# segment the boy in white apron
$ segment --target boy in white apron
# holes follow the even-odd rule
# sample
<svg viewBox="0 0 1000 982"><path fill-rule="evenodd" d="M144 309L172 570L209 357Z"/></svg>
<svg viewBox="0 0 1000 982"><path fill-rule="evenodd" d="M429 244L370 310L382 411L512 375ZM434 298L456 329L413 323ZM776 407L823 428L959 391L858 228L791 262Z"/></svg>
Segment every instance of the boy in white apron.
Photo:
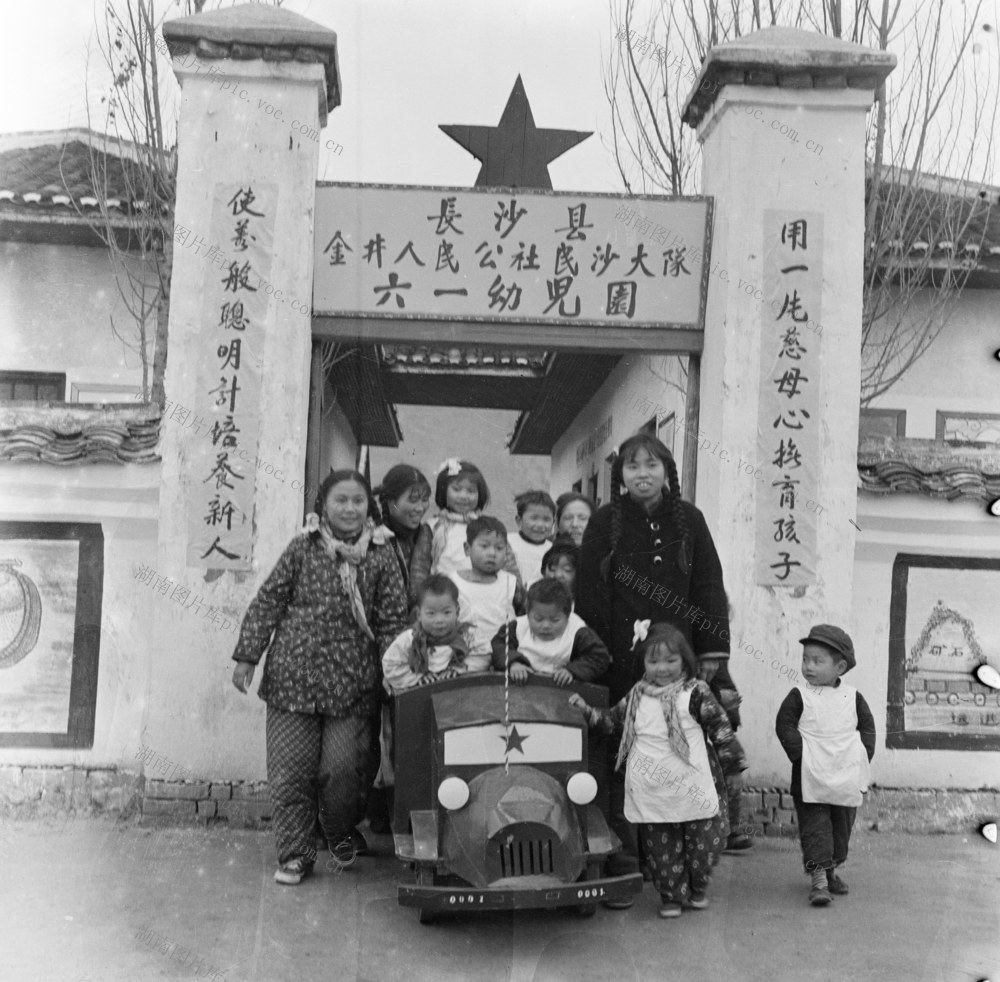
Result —
<svg viewBox="0 0 1000 982"><path fill-rule="evenodd" d="M873 716L863 696L840 678L857 663L850 635L834 625L814 625L807 637L800 640L803 645L802 673L807 684L794 687L783 701L776 719L776 734L793 765L791 790L796 810L805 871L811 876L810 902L818 907L831 903L832 894L847 895L849 887L834 871L846 861L851 830L868 784L868 765L874 754L876 736Z"/></svg>

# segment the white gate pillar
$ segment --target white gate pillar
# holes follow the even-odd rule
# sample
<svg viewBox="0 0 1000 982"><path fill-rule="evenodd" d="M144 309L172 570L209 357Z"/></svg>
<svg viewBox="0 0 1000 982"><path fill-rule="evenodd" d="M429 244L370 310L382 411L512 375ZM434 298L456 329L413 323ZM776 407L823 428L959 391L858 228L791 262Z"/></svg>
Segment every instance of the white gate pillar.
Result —
<svg viewBox="0 0 1000 982"><path fill-rule="evenodd" d="M733 611L732 670L739 686L753 700L745 731L753 777L787 780L785 759L773 737L773 719L800 659L799 639L815 621L834 622L852 630L852 584L855 538L864 232L866 117L875 93L895 64L894 56L806 31L772 27L710 50L685 111L685 121L697 130L704 154L702 193L715 196L715 219L704 351L701 359L700 428L696 502L705 514L721 555ZM808 353L811 415L802 439L809 447L808 468L791 469L803 532L815 523L807 553L813 567L804 586L762 585L759 543L780 532L760 510L763 495L777 496L773 446L796 418L785 415L778 433L770 419L782 370L806 363L775 359L779 337L794 325ZM791 221L800 216L809 219L809 251L793 251ZM780 312L799 286L810 320L797 323Z"/></svg>
<svg viewBox="0 0 1000 982"><path fill-rule="evenodd" d="M177 137L176 202L165 393L168 404L162 425L157 573L188 593L157 595L150 635L150 688L142 743L198 777L260 777L263 773L262 705L255 694L242 698L230 684L238 626L255 591L301 523L309 390L314 202L321 129L340 98L335 33L294 13L254 3L166 22L163 31L182 90ZM209 521L214 497L239 501L232 528ZM231 489L206 481L218 454L229 453ZM240 431L230 444L211 433L233 410ZM206 528L240 559L213 552L204 559ZM236 341L243 343L240 364L229 350ZM225 203L235 187L240 199L230 207ZM237 383L236 404L225 393ZM235 269L241 282L225 284ZM223 381L223 395L209 395ZM239 302L244 319L233 313Z"/></svg>

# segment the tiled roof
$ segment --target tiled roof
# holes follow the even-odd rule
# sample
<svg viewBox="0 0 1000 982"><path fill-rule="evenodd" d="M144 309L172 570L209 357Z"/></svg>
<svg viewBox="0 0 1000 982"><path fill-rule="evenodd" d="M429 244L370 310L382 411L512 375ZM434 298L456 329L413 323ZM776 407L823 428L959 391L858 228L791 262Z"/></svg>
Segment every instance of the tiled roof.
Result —
<svg viewBox="0 0 1000 982"><path fill-rule="evenodd" d="M158 460L157 447L162 410L152 405L41 405L25 403L5 403L0 408L0 461L24 462L29 461L60 465L103 463L150 463Z"/></svg>
<svg viewBox="0 0 1000 982"><path fill-rule="evenodd" d="M87 129L15 134L0 137L0 217L14 210L67 215L98 211L99 198L104 198L110 212L125 216L143 212L143 203L130 200L128 174L140 168L136 153L130 145ZM102 176L101 187L95 188L91 173L96 169ZM133 179L132 186L142 186L141 180Z"/></svg>
<svg viewBox="0 0 1000 982"><path fill-rule="evenodd" d="M1000 271L1000 188L974 182L945 178L930 174L915 175L897 168L885 167L879 189L879 197L885 208L897 207L901 195L905 195L905 225L900 229L898 238L887 243L884 255L887 259L891 255L895 264L909 260L936 268L958 265L964 268L995 272ZM872 194L873 172L870 167L866 182L866 198Z"/></svg>
<svg viewBox="0 0 1000 982"><path fill-rule="evenodd" d="M398 366L451 369L472 368L531 368L544 370L550 356L546 351L501 349L490 347L381 345L383 362L388 367Z"/></svg>
<svg viewBox="0 0 1000 982"><path fill-rule="evenodd" d="M963 498L986 502L1000 498L1000 446L965 443L955 444L942 441L872 436L863 439L858 452L859 489L882 494L909 493L953 500Z"/></svg>

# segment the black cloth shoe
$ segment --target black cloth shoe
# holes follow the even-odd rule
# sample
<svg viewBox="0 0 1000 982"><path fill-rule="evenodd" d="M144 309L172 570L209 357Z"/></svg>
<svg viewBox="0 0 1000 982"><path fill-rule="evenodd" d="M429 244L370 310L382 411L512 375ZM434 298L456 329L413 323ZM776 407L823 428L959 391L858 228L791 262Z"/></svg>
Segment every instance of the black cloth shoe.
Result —
<svg viewBox="0 0 1000 982"><path fill-rule="evenodd" d="M849 895L849 890L848 885L832 869L827 872L827 886L830 893L834 895Z"/></svg>

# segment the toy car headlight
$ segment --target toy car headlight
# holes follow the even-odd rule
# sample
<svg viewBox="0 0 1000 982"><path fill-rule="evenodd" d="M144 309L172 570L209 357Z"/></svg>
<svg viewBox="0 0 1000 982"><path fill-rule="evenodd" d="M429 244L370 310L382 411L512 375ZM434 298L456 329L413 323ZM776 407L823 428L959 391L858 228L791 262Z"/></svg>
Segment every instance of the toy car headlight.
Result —
<svg viewBox="0 0 1000 982"><path fill-rule="evenodd" d="M571 801L578 805L586 805L593 801L597 793L597 783L594 777L588 772L577 772L570 776L567 782L567 793Z"/></svg>
<svg viewBox="0 0 1000 982"><path fill-rule="evenodd" d="M444 779L439 786L437 793L438 800L443 807L452 811L460 809L467 803L470 795L468 784L462 779L456 776L451 776Z"/></svg>

